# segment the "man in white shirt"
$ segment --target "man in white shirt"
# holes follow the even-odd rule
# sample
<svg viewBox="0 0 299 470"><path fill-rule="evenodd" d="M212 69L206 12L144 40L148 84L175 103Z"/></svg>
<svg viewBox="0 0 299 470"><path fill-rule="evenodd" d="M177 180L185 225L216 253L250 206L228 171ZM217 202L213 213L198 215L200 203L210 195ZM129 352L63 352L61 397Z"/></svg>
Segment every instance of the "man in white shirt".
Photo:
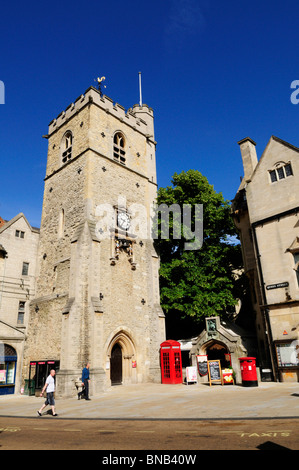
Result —
<svg viewBox="0 0 299 470"><path fill-rule="evenodd" d="M50 405L52 409L52 414L53 416L57 416L56 412L55 411L55 402L54 398L55 386L54 375L55 377L55 371L54 369L50 371L50 375L48 377L40 395L42 397L46 389L47 391L47 398L44 404L38 412L36 413L40 416L42 416L42 414L41 414L43 410L46 406Z"/></svg>

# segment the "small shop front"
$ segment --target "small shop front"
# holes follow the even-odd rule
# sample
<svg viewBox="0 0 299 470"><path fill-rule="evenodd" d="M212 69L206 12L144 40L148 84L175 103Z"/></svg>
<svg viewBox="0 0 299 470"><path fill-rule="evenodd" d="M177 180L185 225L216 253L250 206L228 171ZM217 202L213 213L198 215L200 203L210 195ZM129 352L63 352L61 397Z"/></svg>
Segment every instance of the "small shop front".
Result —
<svg viewBox="0 0 299 470"><path fill-rule="evenodd" d="M25 395L34 395L37 393L39 394L41 389L42 389L51 370L53 369L57 372L59 369L60 361L54 360L46 360L42 361L31 361L29 371L29 379L25 381Z"/></svg>
<svg viewBox="0 0 299 470"><path fill-rule="evenodd" d="M14 348L6 344L1 344L0 347L0 395L6 395L15 393L16 368L17 362L17 354Z"/></svg>

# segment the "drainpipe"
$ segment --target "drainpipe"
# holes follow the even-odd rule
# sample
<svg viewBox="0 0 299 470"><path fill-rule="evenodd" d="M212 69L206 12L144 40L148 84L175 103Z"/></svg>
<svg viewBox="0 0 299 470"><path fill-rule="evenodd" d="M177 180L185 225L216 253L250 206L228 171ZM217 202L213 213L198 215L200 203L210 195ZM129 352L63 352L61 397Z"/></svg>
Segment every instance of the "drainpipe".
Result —
<svg viewBox="0 0 299 470"><path fill-rule="evenodd" d="M3 295L4 285L6 269L6 264L7 254L4 259L4 267L3 274L2 285L0 293L0 313L1 311L2 297Z"/></svg>
<svg viewBox="0 0 299 470"><path fill-rule="evenodd" d="M262 269L260 258L261 256L259 250L256 232L255 224L253 224L252 227L254 246L257 264L258 270L258 274L263 304L261 307L263 312L263 316L266 328L267 334L266 334L270 356L273 372L275 382L278 381L278 374L276 360L275 362L273 351L273 339L270 321L269 314L269 309L267 305L267 301L265 289L265 286Z"/></svg>

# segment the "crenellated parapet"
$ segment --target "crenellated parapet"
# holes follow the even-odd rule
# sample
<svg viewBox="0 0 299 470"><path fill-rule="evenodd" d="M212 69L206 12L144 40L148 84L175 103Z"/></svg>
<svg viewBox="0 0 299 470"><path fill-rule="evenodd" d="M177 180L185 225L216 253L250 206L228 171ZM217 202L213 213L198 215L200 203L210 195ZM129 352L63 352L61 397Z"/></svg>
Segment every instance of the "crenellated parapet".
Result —
<svg viewBox="0 0 299 470"><path fill-rule="evenodd" d="M153 130L153 109L145 104L141 106L135 105L127 110L122 106L114 101L106 95L101 94L99 90L91 86L85 93L81 95L55 118L50 122L48 134L49 136L71 119L85 107L94 104L123 123L140 132L150 139L154 139Z"/></svg>

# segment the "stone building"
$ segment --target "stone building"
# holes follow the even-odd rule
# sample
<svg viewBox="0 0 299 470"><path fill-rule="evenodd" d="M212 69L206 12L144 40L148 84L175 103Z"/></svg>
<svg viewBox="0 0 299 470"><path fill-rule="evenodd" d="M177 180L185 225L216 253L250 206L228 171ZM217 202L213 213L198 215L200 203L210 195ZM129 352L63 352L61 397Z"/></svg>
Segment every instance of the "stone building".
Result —
<svg viewBox="0 0 299 470"><path fill-rule="evenodd" d="M197 366L197 356L206 355L208 360L219 360L222 369L231 366L235 375L234 382L238 384L242 382L239 357L257 357L256 342L256 338L255 334L241 327L227 319L220 319L220 317L209 317L205 319L206 327L197 338L193 338L190 350L190 358L193 366ZM202 376L198 375L198 379L200 383L208 383L208 375ZM260 371L258 366L258 375L260 380ZM212 328L208 326L212 324L216 325Z"/></svg>
<svg viewBox="0 0 299 470"><path fill-rule="evenodd" d="M250 281L253 306L256 318L256 329L262 370L271 368L275 380L299 380L299 345L298 341L299 315L299 160L299 149L292 145L276 137L272 136L258 162L255 142L248 137L239 142L244 168L244 176L233 203L233 213L236 226L240 233L244 266Z"/></svg>
<svg viewBox="0 0 299 470"><path fill-rule="evenodd" d="M59 371L57 375L57 394L63 396L72 396L76 391L74 383L80 377L85 361L91 364L91 393L96 394L111 384L160 381L159 346L165 338L164 315L160 307L159 284L159 260L149 235L151 210L157 191L153 110L146 105L136 105L128 111L91 86L51 122L48 131L48 154L41 225L35 299L31 302L30 321L24 356L23 379L29 378L29 366L54 362Z"/></svg>
<svg viewBox="0 0 299 470"><path fill-rule="evenodd" d="M21 373L24 347L29 317L29 305L35 294L35 287L36 265L39 237L39 229L31 227L25 216L21 213L9 221L5 221L0 217L0 394L20 393L21 387Z"/></svg>

